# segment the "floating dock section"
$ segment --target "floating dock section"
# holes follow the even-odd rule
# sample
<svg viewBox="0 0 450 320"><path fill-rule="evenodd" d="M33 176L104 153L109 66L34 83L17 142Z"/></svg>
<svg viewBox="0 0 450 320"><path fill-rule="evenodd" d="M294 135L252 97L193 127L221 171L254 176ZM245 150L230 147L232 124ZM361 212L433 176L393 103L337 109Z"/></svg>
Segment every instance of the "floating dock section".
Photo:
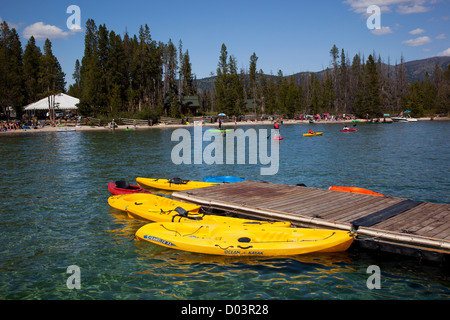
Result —
<svg viewBox="0 0 450 320"><path fill-rule="evenodd" d="M289 221L298 227L323 228L330 228L344 230L356 230L358 235L356 243L361 247L411 256L417 256L426 260L447 261L450 253L450 205L418 201L386 196L386 197L326 190L315 188L250 181L234 183L173 193L173 198L180 201L190 202L214 209L261 219L277 221Z"/></svg>

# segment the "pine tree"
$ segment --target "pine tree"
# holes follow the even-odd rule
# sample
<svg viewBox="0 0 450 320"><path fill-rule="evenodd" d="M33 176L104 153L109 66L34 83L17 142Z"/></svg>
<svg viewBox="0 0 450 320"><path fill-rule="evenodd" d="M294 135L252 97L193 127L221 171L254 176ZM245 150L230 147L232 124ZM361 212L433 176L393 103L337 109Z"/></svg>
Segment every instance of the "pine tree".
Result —
<svg viewBox="0 0 450 320"><path fill-rule="evenodd" d="M277 87L275 81L275 77L272 75L270 75L268 84L264 99L265 103L265 105L266 111L265 109L266 114L272 114L276 112L276 107Z"/></svg>
<svg viewBox="0 0 450 320"><path fill-rule="evenodd" d="M313 74L311 74L311 78L310 87L311 96L309 108L309 113L314 115L320 112L321 111L322 101L321 85L319 79Z"/></svg>
<svg viewBox="0 0 450 320"><path fill-rule="evenodd" d="M71 85L69 87L68 93L69 95L74 97L79 98L81 97L81 80L80 63L78 59L77 58L75 65L75 69L73 74L72 75L73 78L75 82Z"/></svg>
<svg viewBox="0 0 450 320"><path fill-rule="evenodd" d="M10 29L6 22L2 22L0 25L0 104L3 109L3 111L9 118L9 107L14 108L16 115L20 117L22 113L22 107L25 100L23 69L23 54L20 39L15 29Z"/></svg>
<svg viewBox="0 0 450 320"><path fill-rule="evenodd" d="M36 46L35 37L31 36L26 46L23 57L23 68L25 83L25 87L27 102L29 104L37 101L42 90L38 85L39 81L40 61L42 54L40 48Z"/></svg>
<svg viewBox="0 0 450 320"><path fill-rule="evenodd" d="M382 107L381 100L380 84L379 77L376 65L373 56L369 55L366 66L366 80L365 78L366 86L366 93L365 106L359 109L359 116L364 117L365 113L370 115L368 117L378 117L382 115L381 108Z"/></svg>
<svg viewBox="0 0 450 320"><path fill-rule="evenodd" d="M259 97L258 104L260 112L263 114L266 112L266 98L268 93L267 82L267 78L262 69L260 69L258 73L258 83L256 84L257 92L257 96Z"/></svg>
<svg viewBox="0 0 450 320"><path fill-rule="evenodd" d="M435 107L436 113L446 115L450 113L450 65L448 65L447 69L443 74L441 69L440 79L435 81L437 88L436 98L435 103Z"/></svg>
<svg viewBox="0 0 450 320"><path fill-rule="evenodd" d="M407 98L408 92L408 81L405 67L404 62L404 58L405 57L401 56L401 61L399 66L397 66L397 72L396 99L396 107L395 112L399 113L405 110L404 107Z"/></svg>
<svg viewBox="0 0 450 320"><path fill-rule="evenodd" d="M114 31L109 32L109 47L108 58L106 64L106 83L108 95L115 95L114 102L114 106L111 100L110 101L109 109L114 116L117 116L117 113L122 111L125 104L126 97L126 93L128 89L128 66L124 46L120 35L116 35Z"/></svg>
<svg viewBox="0 0 450 320"><path fill-rule="evenodd" d="M352 96L353 98L353 102L351 110L352 113L359 115L365 118L368 112L366 104L366 79L365 74L366 70L366 66L363 59L361 60L360 55L355 55L352 66L352 77L353 81L352 82L353 92Z"/></svg>
<svg viewBox="0 0 450 320"><path fill-rule="evenodd" d="M326 75L326 79L323 83L322 96L323 110L327 111L328 112L332 110L333 110L334 101L335 101L332 78L329 70L327 68ZM346 108L342 109L346 111Z"/></svg>
<svg viewBox="0 0 450 320"><path fill-rule="evenodd" d="M337 113L339 106L339 89L340 91L338 78L339 68L337 61L339 54L339 50L336 45L333 45L332 49L330 51L330 56L332 57L333 75L333 87L335 99L334 104L335 110Z"/></svg>
<svg viewBox="0 0 450 320"><path fill-rule="evenodd" d="M100 105L98 98L99 93L97 80L101 78L101 73L98 55L98 30L94 20L88 19L86 23L85 44L85 49L81 64L80 73L80 79L81 93L79 109L81 114L90 116L94 115L96 111L96 107Z"/></svg>
<svg viewBox="0 0 450 320"><path fill-rule="evenodd" d="M181 113L178 96L178 86L176 82L176 75L178 67L177 54L177 49L170 39L167 45L163 45L163 56L164 76L163 93L164 95L166 108L169 108L168 112L171 117L179 117Z"/></svg>
<svg viewBox="0 0 450 320"><path fill-rule="evenodd" d="M52 49L52 45L49 39L46 39L44 46L44 54L40 58L40 69L39 84L42 88L44 97L48 97L49 101L50 119L53 123L55 119L54 108L55 108L52 97L57 94L65 92L65 75L62 71L61 67L57 59L53 54Z"/></svg>
<svg viewBox="0 0 450 320"><path fill-rule="evenodd" d="M250 96L253 102L254 109L255 113L257 113L256 109L257 99L258 99L257 92L257 64L258 58L254 52L250 58L249 76L250 88Z"/></svg>
<svg viewBox="0 0 450 320"><path fill-rule="evenodd" d="M227 107L226 109L229 115L233 115L238 116L242 111L245 108L244 93L243 85L240 77L237 71L237 60L232 54L229 58L228 69L230 73L227 77L227 88L228 86L227 95Z"/></svg>
<svg viewBox="0 0 450 320"><path fill-rule="evenodd" d="M339 85L340 83L339 90L340 88L339 95L339 102L340 110L341 110L345 113L347 113L348 105L348 98L349 96L348 92L349 88L349 78L347 62L346 56L344 52L344 49L342 49L341 54L341 60L339 70ZM327 109L330 110L332 109Z"/></svg>
<svg viewBox="0 0 450 320"><path fill-rule="evenodd" d="M296 84L295 82L295 78L292 76L290 76L287 85L286 104L284 110L284 114L286 114L288 118L293 118L295 114L296 111L301 109L302 105L302 97L301 92L299 88Z"/></svg>
<svg viewBox="0 0 450 320"><path fill-rule="evenodd" d="M181 67L180 69L183 81L182 82L182 90L183 96L191 96L195 94L194 81L192 74L192 66L190 60L189 52L188 50L184 53L183 58L181 62Z"/></svg>
<svg viewBox="0 0 450 320"><path fill-rule="evenodd" d="M429 75L426 71L425 77L422 82L423 98L423 104L424 112L426 108L426 112L433 113L433 109L435 105L436 95L436 88Z"/></svg>
<svg viewBox="0 0 450 320"><path fill-rule="evenodd" d="M419 81L415 81L410 85L409 89L410 93L408 98L407 107L411 112L414 117L419 117L423 116L424 109L423 106L424 101L423 100L423 89Z"/></svg>
<svg viewBox="0 0 450 320"><path fill-rule="evenodd" d="M228 112L230 106L227 106L228 80L229 75L228 68L228 54L226 45L222 44L217 71L217 76L215 88L216 88L216 110L219 112Z"/></svg>

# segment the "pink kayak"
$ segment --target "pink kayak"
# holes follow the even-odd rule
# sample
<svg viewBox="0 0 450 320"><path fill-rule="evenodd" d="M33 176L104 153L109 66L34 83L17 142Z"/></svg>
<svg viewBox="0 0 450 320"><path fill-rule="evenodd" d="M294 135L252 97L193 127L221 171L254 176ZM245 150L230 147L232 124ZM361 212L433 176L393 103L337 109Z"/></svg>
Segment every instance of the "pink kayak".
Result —
<svg viewBox="0 0 450 320"><path fill-rule="evenodd" d="M108 183L108 189L111 194L116 195L120 195L138 193L143 193L152 194L148 190L144 189L139 186L135 185L131 185L126 181L116 181L116 183Z"/></svg>
<svg viewBox="0 0 450 320"><path fill-rule="evenodd" d="M358 129L342 129L341 132L349 132L358 131Z"/></svg>

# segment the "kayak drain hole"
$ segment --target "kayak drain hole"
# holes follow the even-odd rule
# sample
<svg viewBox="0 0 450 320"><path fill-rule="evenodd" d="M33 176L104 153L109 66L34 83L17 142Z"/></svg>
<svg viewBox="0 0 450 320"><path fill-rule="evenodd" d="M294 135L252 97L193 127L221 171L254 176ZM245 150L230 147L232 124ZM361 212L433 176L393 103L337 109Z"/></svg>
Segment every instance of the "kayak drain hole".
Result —
<svg viewBox="0 0 450 320"><path fill-rule="evenodd" d="M238 239L238 242L243 243L247 243L251 242L251 239L247 237L242 237Z"/></svg>

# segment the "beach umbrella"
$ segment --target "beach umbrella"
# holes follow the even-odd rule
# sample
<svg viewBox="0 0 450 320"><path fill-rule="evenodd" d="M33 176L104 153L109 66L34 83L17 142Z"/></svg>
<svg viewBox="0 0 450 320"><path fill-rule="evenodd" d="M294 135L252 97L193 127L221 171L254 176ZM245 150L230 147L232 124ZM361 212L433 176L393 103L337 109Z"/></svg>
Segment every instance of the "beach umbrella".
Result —
<svg viewBox="0 0 450 320"><path fill-rule="evenodd" d="M411 113L411 111L407 110L408 111L404 111L404 113Z"/></svg>
<svg viewBox="0 0 450 320"><path fill-rule="evenodd" d="M225 116L227 115L223 113L219 113L218 116Z"/></svg>

